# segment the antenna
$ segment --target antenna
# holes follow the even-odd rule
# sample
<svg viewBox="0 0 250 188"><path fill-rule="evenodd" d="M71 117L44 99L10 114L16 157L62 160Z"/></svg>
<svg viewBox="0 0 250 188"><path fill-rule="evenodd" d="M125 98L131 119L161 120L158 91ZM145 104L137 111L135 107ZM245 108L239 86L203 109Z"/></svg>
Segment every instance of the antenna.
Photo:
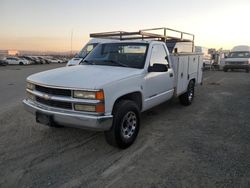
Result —
<svg viewBox="0 0 250 188"><path fill-rule="evenodd" d="M72 46L73 34L73 28L71 31L71 56L72 54Z"/></svg>

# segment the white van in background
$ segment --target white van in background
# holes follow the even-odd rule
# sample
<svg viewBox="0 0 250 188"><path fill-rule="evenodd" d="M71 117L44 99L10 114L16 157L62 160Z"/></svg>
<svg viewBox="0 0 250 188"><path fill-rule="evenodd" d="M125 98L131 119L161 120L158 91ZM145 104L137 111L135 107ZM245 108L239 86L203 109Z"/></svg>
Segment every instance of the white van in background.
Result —
<svg viewBox="0 0 250 188"><path fill-rule="evenodd" d="M100 43L109 42L113 40L107 39L91 39L83 48L76 56L69 61L68 62L66 65L67 66L72 66L79 65L79 64L93 49Z"/></svg>
<svg viewBox="0 0 250 188"><path fill-rule="evenodd" d="M240 46L235 46L231 51L228 56L225 60L225 65L223 69L226 73L230 68L233 72L234 69L245 69L248 73L250 69L250 46L242 45Z"/></svg>

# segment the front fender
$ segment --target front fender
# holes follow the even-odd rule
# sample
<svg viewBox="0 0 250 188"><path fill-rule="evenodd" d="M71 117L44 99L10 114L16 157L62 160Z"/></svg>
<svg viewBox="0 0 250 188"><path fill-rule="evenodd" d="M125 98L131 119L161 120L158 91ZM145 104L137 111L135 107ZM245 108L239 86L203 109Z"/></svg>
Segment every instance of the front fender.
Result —
<svg viewBox="0 0 250 188"><path fill-rule="evenodd" d="M142 99L143 100L144 97L143 95L142 76L136 76L138 77L129 78L117 81L118 82L113 82L112 84L108 84L108 85L104 87L105 99L105 114L110 115L112 112L112 110L116 101L116 100L125 95L136 92L140 92L142 96ZM143 105L143 101L142 102L142 106Z"/></svg>

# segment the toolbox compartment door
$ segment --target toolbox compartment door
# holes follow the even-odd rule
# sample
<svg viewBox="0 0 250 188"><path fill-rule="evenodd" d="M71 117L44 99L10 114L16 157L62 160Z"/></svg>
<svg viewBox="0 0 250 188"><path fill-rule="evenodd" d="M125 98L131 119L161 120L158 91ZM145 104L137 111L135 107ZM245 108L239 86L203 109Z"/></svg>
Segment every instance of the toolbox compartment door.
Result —
<svg viewBox="0 0 250 188"><path fill-rule="evenodd" d="M202 54L190 53L181 53L177 54L171 54L170 58L171 58L173 66L174 71L176 76L175 79L175 95L178 96L186 92L188 84L190 79L195 79L198 84L202 82L202 60L203 62Z"/></svg>

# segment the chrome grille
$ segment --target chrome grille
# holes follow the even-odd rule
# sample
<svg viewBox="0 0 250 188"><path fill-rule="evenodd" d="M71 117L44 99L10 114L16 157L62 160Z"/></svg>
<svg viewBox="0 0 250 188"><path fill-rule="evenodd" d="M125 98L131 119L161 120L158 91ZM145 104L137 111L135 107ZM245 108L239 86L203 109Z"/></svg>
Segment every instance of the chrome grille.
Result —
<svg viewBox="0 0 250 188"><path fill-rule="evenodd" d="M71 90L63 89L51 88L38 85L36 85L35 88L35 90L48 94L52 95L67 96L71 96Z"/></svg>
<svg viewBox="0 0 250 188"><path fill-rule="evenodd" d="M227 64L232 65L243 65L247 63L245 62L238 62L234 61L236 62L227 62Z"/></svg>
<svg viewBox="0 0 250 188"><path fill-rule="evenodd" d="M47 100L43 98L36 96L36 101L42 104L52 107L62 108L65 109L70 109L71 111L72 107L72 104L70 102L66 102L51 100Z"/></svg>
<svg viewBox="0 0 250 188"><path fill-rule="evenodd" d="M97 115L104 114L98 112L78 111L74 109L74 105L76 104L89 105L95 106L101 103L103 103L104 102L100 100L86 99L74 98L72 95L74 89L72 87L72 90L68 88L65 88L67 89L55 87L54 89L52 86L48 86L42 85L34 84L33 83L34 87L27 87L26 91L27 91L29 100L33 101L45 106L71 111L75 111L84 113L92 115Z"/></svg>

